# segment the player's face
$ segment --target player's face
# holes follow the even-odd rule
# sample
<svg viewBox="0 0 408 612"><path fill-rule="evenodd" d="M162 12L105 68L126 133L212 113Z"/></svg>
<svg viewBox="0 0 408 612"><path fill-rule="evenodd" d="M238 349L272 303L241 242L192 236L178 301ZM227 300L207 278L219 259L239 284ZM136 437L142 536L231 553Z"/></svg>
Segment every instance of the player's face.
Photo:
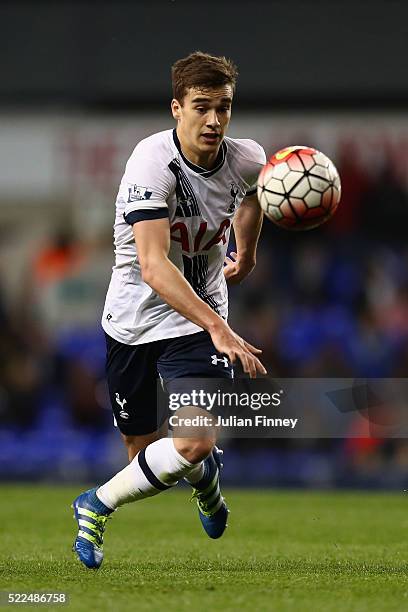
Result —
<svg viewBox="0 0 408 612"><path fill-rule="evenodd" d="M230 121L233 91L231 85L226 85L219 88L202 90L197 88L189 88L181 104L176 100L172 100L172 108L173 116L177 121L177 134L184 153L190 161L204 167L210 167L217 157L218 151Z"/></svg>

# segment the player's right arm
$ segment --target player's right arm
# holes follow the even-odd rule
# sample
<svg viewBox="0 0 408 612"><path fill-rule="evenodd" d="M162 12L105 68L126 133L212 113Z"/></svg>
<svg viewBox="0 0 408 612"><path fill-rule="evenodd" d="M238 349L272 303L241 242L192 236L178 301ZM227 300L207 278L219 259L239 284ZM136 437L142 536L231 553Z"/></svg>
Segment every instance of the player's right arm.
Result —
<svg viewBox="0 0 408 612"><path fill-rule="evenodd" d="M232 363L239 359L245 371L253 378L259 373L265 374L266 370L256 355L262 352L237 335L221 317L210 308L195 292L180 271L170 260L168 256L170 247L170 227L168 218L139 221L133 224L133 232L136 244L143 280L172 308L210 334L215 347L219 352L227 355Z"/></svg>

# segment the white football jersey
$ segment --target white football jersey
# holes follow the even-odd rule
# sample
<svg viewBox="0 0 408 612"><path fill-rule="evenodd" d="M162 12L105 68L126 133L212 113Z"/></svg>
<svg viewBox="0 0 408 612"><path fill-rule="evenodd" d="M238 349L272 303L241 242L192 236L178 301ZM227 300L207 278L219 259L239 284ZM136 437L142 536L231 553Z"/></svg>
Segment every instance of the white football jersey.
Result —
<svg viewBox="0 0 408 612"><path fill-rule="evenodd" d="M159 297L151 287L142 280L141 269L131 226L141 220L169 218L171 237L169 258L185 277L199 297L226 320L228 312L228 295L223 270L231 225L236 211L245 196L256 193L256 182L259 172L266 161L265 153L261 146L252 140L224 138L213 170L206 170L193 164L183 156L175 128L155 134L141 141L136 147L128 161L120 186L116 202L116 214L114 228L115 262L103 312L102 325L107 334L124 344L134 345L196 333L203 330L178 313Z"/></svg>

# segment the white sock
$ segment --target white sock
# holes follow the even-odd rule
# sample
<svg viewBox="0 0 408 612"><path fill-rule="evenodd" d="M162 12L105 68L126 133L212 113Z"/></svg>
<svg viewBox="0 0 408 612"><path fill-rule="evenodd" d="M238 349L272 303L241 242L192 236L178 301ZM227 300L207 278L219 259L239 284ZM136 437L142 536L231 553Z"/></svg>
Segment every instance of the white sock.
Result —
<svg viewBox="0 0 408 612"><path fill-rule="evenodd" d="M124 504L155 495L175 485L197 465L189 462L177 451L171 438L163 438L152 443L145 449L139 452L132 462L105 484L98 488L96 492L98 498L109 508L113 510Z"/></svg>
<svg viewBox="0 0 408 612"><path fill-rule="evenodd" d="M195 465L188 473L184 478L184 480L188 482L189 484L193 486L203 478L205 472L205 468L204 461L201 461L201 462Z"/></svg>

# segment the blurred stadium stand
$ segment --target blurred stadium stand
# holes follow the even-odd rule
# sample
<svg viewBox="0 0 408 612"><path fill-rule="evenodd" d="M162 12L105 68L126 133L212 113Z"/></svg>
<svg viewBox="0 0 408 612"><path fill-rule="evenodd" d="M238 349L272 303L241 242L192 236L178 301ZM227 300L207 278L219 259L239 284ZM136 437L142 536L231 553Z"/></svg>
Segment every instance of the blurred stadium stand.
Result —
<svg viewBox="0 0 408 612"><path fill-rule="evenodd" d="M8 52L1 54L0 126L0 479L101 480L122 466L126 459L117 431L113 429L104 376L104 344L99 322L112 262L112 230L115 195L124 164L136 142L147 135L173 126L167 109L170 97L169 66L174 60L197 48L233 57L240 67L239 96L229 135L258 139L269 153L289 144L309 144L332 156L342 177L343 197L337 214L326 226L303 234L284 232L265 220L256 270L242 286L231 290L231 325L264 350L264 358L270 372L281 377L406 377L408 369L408 160L407 81L401 77L400 59L407 56L408 41L399 24L407 23L408 5L402 2L332 2L323 11L319 2L274 3L256 2L251 5L251 44L243 44L249 27L246 3L219 3L211 34L200 26L192 35L193 2L157 2L153 9L121 2L3 3L0 12L0 39ZM408 483L408 441L359 438L355 431L350 439L290 440L231 440L224 479L231 484L326 487L332 486L402 488Z"/></svg>

